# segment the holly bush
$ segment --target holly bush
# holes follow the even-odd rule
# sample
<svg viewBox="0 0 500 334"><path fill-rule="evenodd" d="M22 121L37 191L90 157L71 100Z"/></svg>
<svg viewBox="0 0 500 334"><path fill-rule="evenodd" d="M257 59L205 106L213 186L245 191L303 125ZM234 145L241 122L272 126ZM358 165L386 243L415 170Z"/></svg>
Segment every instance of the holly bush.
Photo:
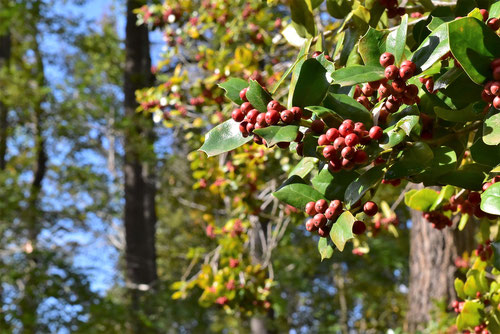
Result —
<svg viewBox="0 0 500 334"><path fill-rule="evenodd" d="M465 280L456 279L455 287L460 300L451 305L458 314L456 324L460 331L482 333L500 333L500 245L498 233L500 209L500 39L498 35L500 3L491 1L459 1L454 5L435 7L431 1L409 1L404 9L391 0L369 1L326 0L326 7L321 0L295 0L290 2L291 22L281 31L291 45L301 45L295 61L288 64L282 76L274 83L234 76L219 84L225 91L225 96L236 105L229 119L209 130L200 149L210 157L239 149L251 141L272 153L281 150L300 158L287 179L273 194L280 201L312 216L304 223L307 230L320 236L318 247L322 260L344 250L345 244L353 240L357 242L373 235L380 218L378 205L370 200L385 187L401 187L406 205L422 212L425 219L436 229L455 228L462 230L467 223L479 226L477 251L467 260ZM325 25L316 25L325 10L334 18ZM412 189L407 184L424 184L424 189ZM274 172L274 167L266 166L265 171ZM269 6L276 5L274 1L268 1Z"/></svg>

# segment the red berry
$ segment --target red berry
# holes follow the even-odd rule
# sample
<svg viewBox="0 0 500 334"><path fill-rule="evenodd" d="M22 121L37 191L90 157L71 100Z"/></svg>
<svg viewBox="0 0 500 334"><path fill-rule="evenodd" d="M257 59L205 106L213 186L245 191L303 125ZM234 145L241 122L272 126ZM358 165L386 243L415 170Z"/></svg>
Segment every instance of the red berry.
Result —
<svg viewBox="0 0 500 334"><path fill-rule="evenodd" d="M313 219L309 219L306 223L306 230L310 232L312 232L316 229L315 228L314 224Z"/></svg>
<svg viewBox="0 0 500 334"><path fill-rule="evenodd" d="M275 100L271 100L267 105L267 110L275 110L279 111L283 110L283 108L279 102Z"/></svg>
<svg viewBox="0 0 500 334"><path fill-rule="evenodd" d="M490 89L491 94L498 96L500 95L500 83L499 81L495 81L494 83L493 81L489 87L489 91Z"/></svg>
<svg viewBox="0 0 500 334"><path fill-rule="evenodd" d="M325 212L325 217L328 219L332 219L337 216L337 213L335 209L331 207L329 207Z"/></svg>
<svg viewBox="0 0 500 334"><path fill-rule="evenodd" d="M357 220L359 221L355 221L352 227L352 232L357 235L363 234L366 230L366 226L364 222Z"/></svg>
<svg viewBox="0 0 500 334"><path fill-rule="evenodd" d="M330 232L330 229L326 227L322 227L324 228L319 228L318 231L318 235L323 238L329 237L328 236Z"/></svg>
<svg viewBox="0 0 500 334"><path fill-rule="evenodd" d="M349 170L353 168L354 167L354 163L350 160L345 158L343 158L341 164L342 164L342 168L347 169L345 170Z"/></svg>
<svg viewBox="0 0 500 334"><path fill-rule="evenodd" d="M316 214L317 213L315 209L315 202L311 202L313 201L306 203L305 211L307 215L312 216Z"/></svg>
<svg viewBox="0 0 500 334"><path fill-rule="evenodd" d="M359 135L360 135L365 131L366 131L364 124L361 122L356 122L354 125L354 132L358 134Z"/></svg>
<svg viewBox="0 0 500 334"><path fill-rule="evenodd" d="M332 159L334 160L329 161L328 166L328 170L333 173L340 171L342 168L341 161L337 159Z"/></svg>
<svg viewBox="0 0 500 334"><path fill-rule="evenodd" d="M475 191L469 193L468 198L469 202L470 202L474 205L476 205L480 203L481 201L481 197L479 193Z"/></svg>
<svg viewBox="0 0 500 334"><path fill-rule="evenodd" d="M303 156L303 151L304 143L299 143L297 146L296 151L299 156Z"/></svg>
<svg viewBox="0 0 500 334"><path fill-rule="evenodd" d="M315 205L315 209L317 213L324 213L328 207L328 203L323 199L319 199L321 200L316 201Z"/></svg>
<svg viewBox="0 0 500 334"><path fill-rule="evenodd" d="M284 149L285 149L289 148L290 144L290 142L279 142L276 144L279 148Z"/></svg>
<svg viewBox="0 0 500 334"><path fill-rule="evenodd" d="M405 81L411 78L412 77L414 72L411 67L407 66L402 66L400 69L399 74L401 79Z"/></svg>
<svg viewBox="0 0 500 334"><path fill-rule="evenodd" d="M399 186L401 183L401 179L395 179L390 181L391 185L393 185L395 187Z"/></svg>
<svg viewBox="0 0 500 334"><path fill-rule="evenodd" d="M295 142L300 143L302 140L304 136L302 132L299 131L297 134L297 136L294 141Z"/></svg>
<svg viewBox="0 0 500 334"><path fill-rule="evenodd" d="M488 182L486 183L484 183L482 187L482 190L485 191L494 183Z"/></svg>
<svg viewBox="0 0 500 334"><path fill-rule="evenodd" d="M320 135L318 139L318 145L320 146L329 145L331 142L328 140L326 135Z"/></svg>
<svg viewBox="0 0 500 334"><path fill-rule="evenodd" d="M359 137L354 133L350 133L345 137L345 141L346 145L352 147L356 146L359 142Z"/></svg>
<svg viewBox="0 0 500 334"><path fill-rule="evenodd" d="M331 160L334 156L336 152L336 151L334 147L335 146L329 145L323 149L323 155L327 160Z"/></svg>
<svg viewBox="0 0 500 334"><path fill-rule="evenodd" d="M383 131L381 127L377 126L374 126L370 128L369 133L369 137L374 140L379 140L383 135Z"/></svg>
<svg viewBox="0 0 500 334"><path fill-rule="evenodd" d="M299 121L302 117L303 116L302 109L299 107L293 107L289 110L294 114L295 121Z"/></svg>
<svg viewBox="0 0 500 334"><path fill-rule="evenodd" d="M500 58L498 58L494 60L490 63L490 67L493 71L496 68L500 67Z"/></svg>
<svg viewBox="0 0 500 334"><path fill-rule="evenodd" d="M500 96L495 96L495 97L492 103L493 103L493 105L496 109L500 110Z"/></svg>
<svg viewBox="0 0 500 334"><path fill-rule="evenodd" d="M369 216L373 216L378 212L378 208L377 204L371 201L369 201L364 204L363 209L364 213Z"/></svg>
<svg viewBox="0 0 500 334"><path fill-rule="evenodd" d="M253 131L255 127L253 123L249 123L249 121L246 126L247 133L249 134L253 133Z"/></svg>
<svg viewBox="0 0 500 334"><path fill-rule="evenodd" d="M316 214L313 218L313 223L316 228L321 228L325 226L327 221L327 219L324 214L318 213L320 214ZM325 210L326 212L326 209Z"/></svg>
<svg viewBox="0 0 500 334"><path fill-rule="evenodd" d="M350 119L346 119L341 123L350 124L353 128L355 124L354 121L353 121Z"/></svg>
<svg viewBox="0 0 500 334"><path fill-rule="evenodd" d="M259 126L264 127L267 125L266 118L266 113L261 113L257 115L256 122Z"/></svg>
<svg viewBox="0 0 500 334"><path fill-rule="evenodd" d="M332 142L337 138L340 136L339 131L335 128L331 128L327 130L326 134L326 138L331 142Z"/></svg>
<svg viewBox="0 0 500 334"><path fill-rule="evenodd" d="M293 122L295 119L295 117L293 113L289 110L285 110L281 112L281 119L284 123L289 124L293 123Z"/></svg>
<svg viewBox="0 0 500 334"><path fill-rule="evenodd" d="M246 122L241 122L239 125L239 129L242 134L243 137L247 137L249 134L246 128L248 123Z"/></svg>
<svg viewBox="0 0 500 334"><path fill-rule="evenodd" d="M481 93L481 99L487 103L492 103L495 98L495 96L491 94L487 94L489 93L485 90L484 89Z"/></svg>
<svg viewBox="0 0 500 334"><path fill-rule="evenodd" d="M489 16L489 12L485 9L480 9L480 12L483 18L483 21L486 22Z"/></svg>
<svg viewBox="0 0 500 334"><path fill-rule="evenodd" d="M382 67L387 67L394 64L395 58L393 54L388 52L385 52L380 56L379 61Z"/></svg>
<svg viewBox="0 0 500 334"><path fill-rule="evenodd" d="M394 65L390 65L385 68L385 72L384 73L386 78L390 80L393 80L397 78L399 74L399 72L398 68Z"/></svg>
<svg viewBox="0 0 500 334"><path fill-rule="evenodd" d="M493 76L494 80L498 81L499 79L500 81L500 67L496 67L493 71Z"/></svg>
<svg viewBox="0 0 500 334"><path fill-rule="evenodd" d="M401 79L395 79L394 81L393 79L392 86L391 84L393 91L394 92L398 94L401 94L405 92L406 86L405 82Z"/></svg>
<svg viewBox="0 0 500 334"><path fill-rule="evenodd" d="M409 60L406 60L401 63L401 67L409 67L411 68L413 72L415 72L417 68L416 69L416 64Z"/></svg>
<svg viewBox="0 0 500 334"><path fill-rule="evenodd" d="M257 116L260 114L258 110L256 109L251 109L246 116L247 121L250 123L255 124L257 119Z"/></svg>
<svg viewBox="0 0 500 334"><path fill-rule="evenodd" d="M343 149L346 145L345 143L345 139L342 137L338 137L333 143L334 148L338 151Z"/></svg>
<svg viewBox="0 0 500 334"><path fill-rule="evenodd" d="M248 102L248 100L246 96L247 90L248 92L248 87L247 87L243 89L242 89L239 94L240 98L245 102Z"/></svg>
<svg viewBox="0 0 500 334"><path fill-rule="evenodd" d="M265 120L268 125L274 125L278 123L280 119L280 115L278 111L274 109L270 109L265 115Z"/></svg>
<svg viewBox="0 0 500 334"><path fill-rule="evenodd" d="M494 31L497 31L500 27L500 20L497 18L492 18L488 20L487 25L488 27Z"/></svg>
<svg viewBox="0 0 500 334"><path fill-rule="evenodd" d="M320 54L321 56L321 52L320 51L316 51L312 54L312 58L315 58L319 56Z"/></svg>
<svg viewBox="0 0 500 334"><path fill-rule="evenodd" d="M353 160L355 164L361 164L365 163L368 159L367 153L365 151L361 150L357 150L354 155Z"/></svg>
<svg viewBox="0 0 500 334"><path fill-rule="evenodd" d="M430 79L426 81L425 86L429 93L433 93L434 91L434 82L432 78L428 78Z"/></svg>
<svg viewBox="0 0 500 334"><path fill-rule="evenodd" d="M237 122L242 122L245 117L245 116L241 110L242 109L238 109L240 108L233 110L233 111L231 115L233 120Z"/></svg>
<svg viewBox="0 0 500 334"><path fill-rule="evenodd" d="M378 94L380 98L384 98L389 96L391 93L390 94L390 89L388 85L387 84L383 84L379 86L378 90Z"/></svg>
<svg viewBox="0 0 500 334"><path fill-rule="evenodd" d="M344 136L344 137L353 132L354 131L354 127L352 124L343 122L345 123L343 123L340 125L339 130L340 135Z"/></svg>
<svg viewBox="0 0 500 334"><path fill-rule="evenodd" d="M240 108L244 115L247 115L249 111L253 109L253 106L248 102L244 102L240 107Z"/></svg>
<svg viewBox="0 0 500 334"><path fill-rule="evenodd" d="M348 147L344 147L341 152L341 156L345 159L347 159L349 160L354 156L355 152L354 148L352 147L346 146ZM334 150L333 146L332 147Z"/></svg>
<svg viewBox="0 0 500 334"><path fill-rule="evenodd" d="M322 120L318 119L317 119L312 122L311 127L312 131L316 133L322 133L324 129L324 124Z"/></svg>
<svg viewBox="0 0 500 334"><path fill-rule="evenodd" d="M378 165L383 164L387 161L385 160L381 157L377 157L374 161L374 163L373 161L374 165ZM383 180L382 183L386 184L383 182L387 180Z"/></svg>
<svg viewBox="0 0 500 334"><path fill-rule="evenodd" d="M368 85L364 85L362 89L363 94L367 97L371 97L373 95L374 91L374 89L373 89Z"/></svg>

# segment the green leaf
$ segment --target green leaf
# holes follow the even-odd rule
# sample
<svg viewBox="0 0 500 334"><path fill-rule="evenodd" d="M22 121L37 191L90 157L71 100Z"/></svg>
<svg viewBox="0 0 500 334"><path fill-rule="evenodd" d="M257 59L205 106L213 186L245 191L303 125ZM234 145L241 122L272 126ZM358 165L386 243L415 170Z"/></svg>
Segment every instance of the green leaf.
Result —
<svg viewBox="0 0 500 334"><path fill-rule="evenodd" d="M267 112L267 105L272 99L271 95L255 80L251 80L246 96L248 100L253 106L253 107L261 112Z"/></svg>
<svg viewBox="0 0 500 334"><path fill-rule="evenodd" d="M243 137L239 129L239 125L240 124L231 119L230 119L210 130L205 136L205 141L199 150L205 152L209 157L217 155L234 149L250 141L252 138L251 136Z"/></svg>
<svg viewBox="0 0 500 334"><path fill-rule="evenodd" d="M496 145L494 146L485 144L482 138L482 127L476 133L475 140L474 138L474 143L470 148L471 155L474 161L480 164L491 166L497 166L500 162L500 146Z"/></svg>
<svg viewBox="0 0 500 334"><path fill-rule="evenodd" d="M316 201L325 197L320 193L312 187L306 184L304 180L298 176L294 175L289 179L275 192L273 194L276 198L285 203L301 210L304 210L307 203L312 201Z"/></svg>
<svg viewBox="0 0 500 334"><path fill-rule="evenodd" d="M343 19L351 12L354 1L352 0L327 0L326 4L328 13L333 17L339 19Z"/></svg>
<svg viewBox="0 0 500 334"><path fill-rule="evenodd" d="M452 21L448 23L449 35L449 43L450 49L453 55L459 62L466 73L475 83L482 84L491 74L490 64L493 59L500 57L500 38L493 31L480 21L474 18L468 17Z"/></svg>
<svg viewBox="0 0 500 334"><path fill-rule="evenodd" d="M454 19L454 17L437 17L433 16L431 21L427 26L427 27L430 31L434 31L436 29L441 25Z"/></svg>
<svg viewBox="0 0 500 334"><path fill-rule="evenodd" d="M406 43L408 24L408 14L405 14L402 18L400 24L397 29L393 31L388 35L386 43L386 51L392 53L395 58L395 65L399 66L402 60Z"/></svg>
<svg viewBox="0 0 500 334"><path fill-rule="evenodd" d="M467 273L467 278L464 287L464 293L470 298L475 298L477 292L483 293L487 291L487 287L488 285L483 271L479 271L474 269Z"/></svg>
<svg viewBox="0 0 500 334"><path fill-rule="evenodd" d="M429 189L422 189L417 191L410 197L408 201L405 201L406 205L415 210L424 212L428 212L432 206L439 196L437 192L433 190Z"/></svg>
<svg viewBox="0 0 500 334"><path fill-rule="evenodd" d="M464 283L461 279L457 278L456 278L454 282L454 286L457 293L457 296L462 299L466 299L466 296L464 292Z"/></svg>
<svg viewBox="0 0 500 334"><path fill-rule="evenodd" d="M229 78L228 80L223 83L219 84L219 88L220 87L226 91L226 97L237 104L240 105L244 102L239 96L240 91L245 88L248 87L248 82L245 80L238 78Z"/></svg>
<svg viewBox="0 0 500 334"><path fill-rule="evenodd" d="M469 78L465 72L461 71L457 79L452 82L448 87L439 91L437 95L440 96L441 93L448 97L445 102L451 107L454 107L458 109L466 108L468 106L472 103L478 102L480 96L483 89L481 85L476 84ZM480 103L485 103L481 101Z"/></svg>
<svg viewBox="0 0 500 334"><path fill-rule="evenodd" d="M425 39L417 49L414 53L411 59L417 66L418 69L419 67L423 72L429 68L443 56L449 51L448 36L448 24L444 24L440 26Z"/></svg>
<svg viewBox="0 0 500 334"><path fill-rule="evenodd" d="M459 231L463 231L466 225L469 220L470 217L469 214L466 213L461 215L460 220L457 227Z"/></svg>
<svg viewBox="0 0 500 334"><path fill-rule="evenodd" d="M411 146L404 150L400 159L393 164L387 171L385 175L385 179L391 180L405 177L415 175L417 174L425 169L429 161L433 159L433 151L428 145L423 142L417 142Z"/></svg>
<svg viewBox="0 0 500 334"><path fill-rule="evenodd" d="M407 206L408 206L408 204L412 196L416 193L417 193L418 190L416 189L413 189L409 190L409 191L405 193L404 197L404 201Z"/></svg>
<svg viewBox="0 0 500 334"><path fill-rule="evenodd" d="M305 108L305 109L310 111L319 118L321 118L325 123L328 127L335 127L337 128L342 123L344 119L339 115L333 111L327 108L320 106L310 106Z"/></svg>
<svg viewBox="0 0 500 334"><path fill-rule="evenodd" d="M342 252L344 249L346 242L354 238L354 233L353 235L352 228L353 224L356 220L354 216L349 211L345 211L345 212L341 214L337 220L333 225L330 232L330 237L333 242L338 249Z"/></svg>
<svg viewBox="0 0 500 334"><path fill-rule="evenodd" d="M271 93L274 94L277 90L299 63L305 61L306 53L306 45L310 45L312 39L309 39L309 41L305 43L302 47L296 60L295 61L287 70L281 77L279 81L275 84L271 90Z"/></svg>
<svg viewBox="0 0 500 334"><path fill-rule="evenodd" d="M485 120L483 126L483 136L482 138L484 143L488 145L496 145L500 144L500 112L493 111L493 107Z"/></svg>
<svg viewBox="0 0 500 334"><path fill-rule="evenodd" d="M318 140L319 136L312 133L309 133L304 136L303 142L303 144L304 142L303 153L305 157L319 157L316 153L316 149L318 146Z"/></svg>
<svg viewBox="0 0 500 334"><path fill-rule="evenodd" d="M481 203L480 207L484 212L496 215L500 215L500 182L492 185L485 191L481 195Z"/></svg>
<svg viewBox="0 0 500 334"><path fill-rule="evenodd" d="M384 73L384 69L380 66L366 65L365 66L359 65L350 66L338 69L334 72L333 72L332 76L334 83L343 86L351 86L359 83L363 83L375 81L379 80L385 77Z"/></svg>
<svg viewBox="0 0 500 334"><path fill-rule="evenodd" d="M289 174L289 177L296 175L302 178L303 178L309 174L316 166L318 160L317 158L309 157L305 157L300 160L300 161L292 170Z"/></svg>
<svg viewBox="0 0 500 334"><path fill-rule="evenodd" d="M446 72L437 79L434 84L434 90L439 90L447 88L447 87L459 77L462 72L462 70L461 69L457 67L453 67Z"/></svg>
<svg viewBox="0 0 500 334"><path fill-rule="evenodd" d="M344 200L344 195L347 188L350 183L360 175L354 171L347 171L343 170L335 173L331 173L326 166L311 180L313 187L323 194L328 200L338 199L342 201Z"/></svg>
<svg viewBox="0 0 500 334"><path fill-rule="evenodd" d="M482 317L481 314L483 310L484 306L483 304L478 302L467 300L464 305L462 312L458 315L456 324L459 331L461 331L467 328L476 326L481 324Z"/></svg>
<svg viewBox="0 0 500 334"><path fill-rule="evenodd" d="M276 144L280 142L290 142L294 141L297 135L299 129L299 125L287 125L285 126L271 126L254 130L254 134L255 133L265 139L268 145L271 146Z"/></svg>
<svg viewBox="0 0 500 334"><path fill-rule="evenodd" d="M459 122L464 123L470 121L477 120L483 117L482 112L472 104L463 109L459 110L455 110L438 106L434 107L434 111L437 116L442 119L453 122Z"/></svg>
<svg viewBox="0 0 500 334"><path fill-rule="evenodd" d="M312 12L313 7L310 0L291 0L290 3L291 14L292 22L299 35L303 37L311 37L316 35L316 27L315 25L313 11Z"/></svg>
<svg viewBox="0 0 500 334"><path fill-rule="evenodd" d="M303 107L320 104L324 98L330 86L326 76L327 72L325 68L314 58L311 58L306 60L301 66L296 68L298 75L292 99L292 105L295 106Z"/></svg>
<svg viewBox="0 0 500 334"><path fill-rule="evenodd" d="M320 238L318 242L318 250L320 254L322 262L324 259L328 259L332 257L334 250L333 246L329 242L328 238Z"/></svg>
<svg viewBox="0 0 500 334"><path fill-rule="evenodd" d="M491 243L494 255L493 262L493 266L498 270L500 270L500 242L499 241Z"/></svg>
<svg viewBox="0 0 500 334"><path fill-rule="evenodd" d="M327 60L324 53L321 54L315 58L325 69L327 73L326 72L326 77L327 81L331 84L333 80L331 77L331 75L335 70L335 64L331 61Z"/></svg>
<svg viewBox="0 0 500 334"><path fill-rule="evenodd" d="M363 122L367 128L372 126L373 122L371 113L362 105L354 99L344 94L335 94L329 93L323 102L324 106L332 110L339 115L344 119L350 119L356 122Z"/></svg>
<svg viewBox="0 0 500 334"><path fill-rule="evenodd" d="M490 7L489 12L489 17L492 18L496 18L500 17L500 2L496 2Z"/></svg>
<svg viewBox="0 0 500 334"><path fill-rule="evenodd" d="M410 115L404 117L398 121L395 125L384 130L384 135L380 141L380 146L385 149L387 149L396 146L404 140L406 136L410 134L412 129L417 125L419 120L419 116L414 115Z"/></svg>
<svg viewBox="0 0 500 334"><path fill-rule="evenodd" d="M355 179L347 188L345 192L345 200L349 209L353 205L369 190L374 187L380 182L384 175L383 168L386 166L382 165L372 167L363 174Z"/></svg>
<svg viewBox="0 0 500 334"><path fill-rule="evenodd" d="M384 45L385 39L387 35L387 31L382 31L374 29L370 27L367 32L360 40L358 46L358 50L362 58L365 65L379 66L379 61L380 56L384 51Z"/></svg>
<svg viewBox="0 0 500 334"><path fill-rule="evenodd" d="M442 175L455 170L457 163L457 157L455 152L452 148L445 146L441 146L433 149L434 156L433 160L429 163L429 167L421 174L414 177L412 177L412 181L417 183L421 182L428 183L433 183L435 179Z"/></svg>
<svg viewBox="0 0 500 334"><path fill-rule="evenodd" d="M288 97L288 103L287 105L289 109L293 107L292 100L295 90L299 75L300 71L300 69L305 61L308 53L310 49L312 41L312 38L309 38L304 44L299 52L293 72L289 88Z"/></svg>
<svg viewBox="0 0 500 334"><path fill-rule="evenodd" d="M455 191L454 187L450 185L446 185L441 189L438 197L429 210L432 211L440 207L442 203L448 202L452 195L453 195Z"/></svg>
<svg viewBox="0 0 500 334"><path fill-rule="evenodd" d="M474 163L462 166L457 170L452 171L447 173L443 175L438 178L439 182L443 184L447 184L471 190L480 190L484 179L487 174L487 167L483 165L475 164Z"/></svg>

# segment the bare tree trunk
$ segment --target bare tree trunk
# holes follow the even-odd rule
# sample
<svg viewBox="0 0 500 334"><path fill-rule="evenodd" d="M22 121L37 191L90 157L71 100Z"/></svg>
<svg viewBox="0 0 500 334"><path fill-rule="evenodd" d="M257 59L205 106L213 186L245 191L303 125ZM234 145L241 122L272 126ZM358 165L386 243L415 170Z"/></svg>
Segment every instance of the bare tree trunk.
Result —
<svg viewBox="0 0 500 334"><path fill-rule="evenodd" d="M150 116L136 113L137 104L134 91L152 85L150 50L148 31L146 25L136 26L136 15L132 12L146 3L145 1L137 0L127 0L127 8L126 39L125 45L126 59L124 84L126 128L125 127L124 141L125 159L124 164L125 186L125 207L124 220L126 239L126 271L127 285L131 287L132 301L132 311L135 315L142 310L139 299L141 291L150 289L157 278L155 238L156 215L155 208L155 197L156 191L154 174L155 162L153 125ZM138 322L135 323L136 331L140 329Z"/></svg>
<svg viewBox="0 0 500 334"><path fill-rule="evenodd" d="M464 231L458 231L452 228L446 228L440 231L434 228L423 217L422 212L411 210L412 225L410 235L410 260L409 307L406 320L407 330L410 334L425 329L426 325L431 319L431 312L436 305L436 301L444 301L448 304L456 298L454 287L454 282L456 275L455 259L464 251L473 249L474 224L469 222Z"/></svg>

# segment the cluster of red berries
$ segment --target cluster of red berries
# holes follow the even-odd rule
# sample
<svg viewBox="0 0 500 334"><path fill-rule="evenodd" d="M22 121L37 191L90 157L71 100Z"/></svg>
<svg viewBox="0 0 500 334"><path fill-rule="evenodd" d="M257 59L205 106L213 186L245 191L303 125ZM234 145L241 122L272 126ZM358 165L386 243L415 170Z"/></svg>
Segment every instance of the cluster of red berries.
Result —
<svg viewBox="0 0 500 334"><path fill-rule="evenodd" d="M450 198L449 203L443 205L442 210L445 211L460 212L464 214L474 215L478 218L486 217L486 213L480 209L481 196L479 192L473 191L467 195L467 199L463 196L458 197L454 195Z"/></svg>
<svg viewBox="0 0 500 334"><path fill-rule="evenodd" d="M451 219L446 216L440 211L432 211L430 212L425 212L424 211L423 216L428 222L432 224L432 227L436 229L441 230L446 227L451 227L452 223Z"/></svg>
<svg viewBox="0 0 500 334"><path fill-rule="evenodd" d="M489 18L489 14L488 10L484 9L480 9L480 11L483 17L483 20L487 25L490 28L494 31L497 31L500 27L500 20L497 18Z"/></svg>
<svg viewBox="0 0 500 334"><path fill-rule="evenodd" d="M479 244L476 249L475 252L476 256L479 256L482 261L487 261L493 255L493 251L490 240L486 240L484 244Z"/></svg>
<svg viewBox="0 0 500 334"><path fill-rule="evenodd" d="M368 159L368 155L363 149L363 145L367 145L373 140L379 140L383 134L382 128L378 126L372 126L368 132L363 123L359 122L355 123L350 119L346 119L338 128L329 128L326 133L319 136L318 141L318 146L324 146L322 153L325 159L329 161L328 167L331 172L336 172L342 169L351 170L355 164L364 164Z"/></svg>
<svg viewBox="0 0 500 334"><path fill-rule="evenodd" d="M405 8L403 7L399 7L398 5L398 1L396 0L379 0L379 3L387 9L387 15L389 18L393 18L397 16L403 16L406 12Z"/></svg>
<svg viewBox="0 0 500 334"><path fill-rule="evenodd" d="M500 110L500 58L496 58L490 65L492 72L493 80L486 83L482 92L481 96L483 100L489 104L492 104L494 108Z"/></svg>
<svg viewBox="0 0 500 334"><path fill-rule="evenodd" d="M339 200L334 200L329 204L325 199L321 199L315 202L308 202L305 209L307 215L314 217L306 222L306 231L313 232L317 231L320 237L327 237L332 227L336 220L344 211L342 202ZM365 214L372 217L378 212L378 207L376 203L369 201L364 204L363 209ZM357 235L363 234L366 230L366 226L364 222L358 220L353 223L352 232Z"/></svg>
<svg viewBox="0 0 500 334"><path fill-rule="evenodd" d="M301 108L297 107L292 107L289 111L277 101L273 100L268 103L266 112L261 113L251 105L246 96L248 88L244 88L240 93L240 98L245 102L238 108L233 111L231 116L234 121L240 122L239 129L243 136L246 137L252 134L254 129L264 128L271 125L276 125L280 122L284 124L291 124L298 121L303 117ZM259 136L254 134L254 141L258 144L265 144L265 141ZM281 148L287 148L290 144L288 141L276 144ZM302 133L299 132L296 141L300 142L302 138Z"/></svg>
<svg viewBox="0 0 500 334"><path fill-rule="evenodd" d="M319 51L315 51L312 55L312 58L316 58L322 54L323 53ZM329 61L333 61L331 57L327 54L325 52L324 57L325 59Z"/></svg>
<svg viewBox="0 0 500 334"><path fill-rule="evenodd" d="M401 183L401 179L395 179L391 180L383 179L381 183L384 184L389 184L395 187L399 186ZM374 162L375 163L377 160L374 161Z"/></svg>
<svg viewBox="0 0 500 334"><path fill-rule="evenodd" d="M465 302L460 302L456 300L455 299L452 303L452 307L453 307L455 313L461 313L461 312L463 309Z"/></svg>

